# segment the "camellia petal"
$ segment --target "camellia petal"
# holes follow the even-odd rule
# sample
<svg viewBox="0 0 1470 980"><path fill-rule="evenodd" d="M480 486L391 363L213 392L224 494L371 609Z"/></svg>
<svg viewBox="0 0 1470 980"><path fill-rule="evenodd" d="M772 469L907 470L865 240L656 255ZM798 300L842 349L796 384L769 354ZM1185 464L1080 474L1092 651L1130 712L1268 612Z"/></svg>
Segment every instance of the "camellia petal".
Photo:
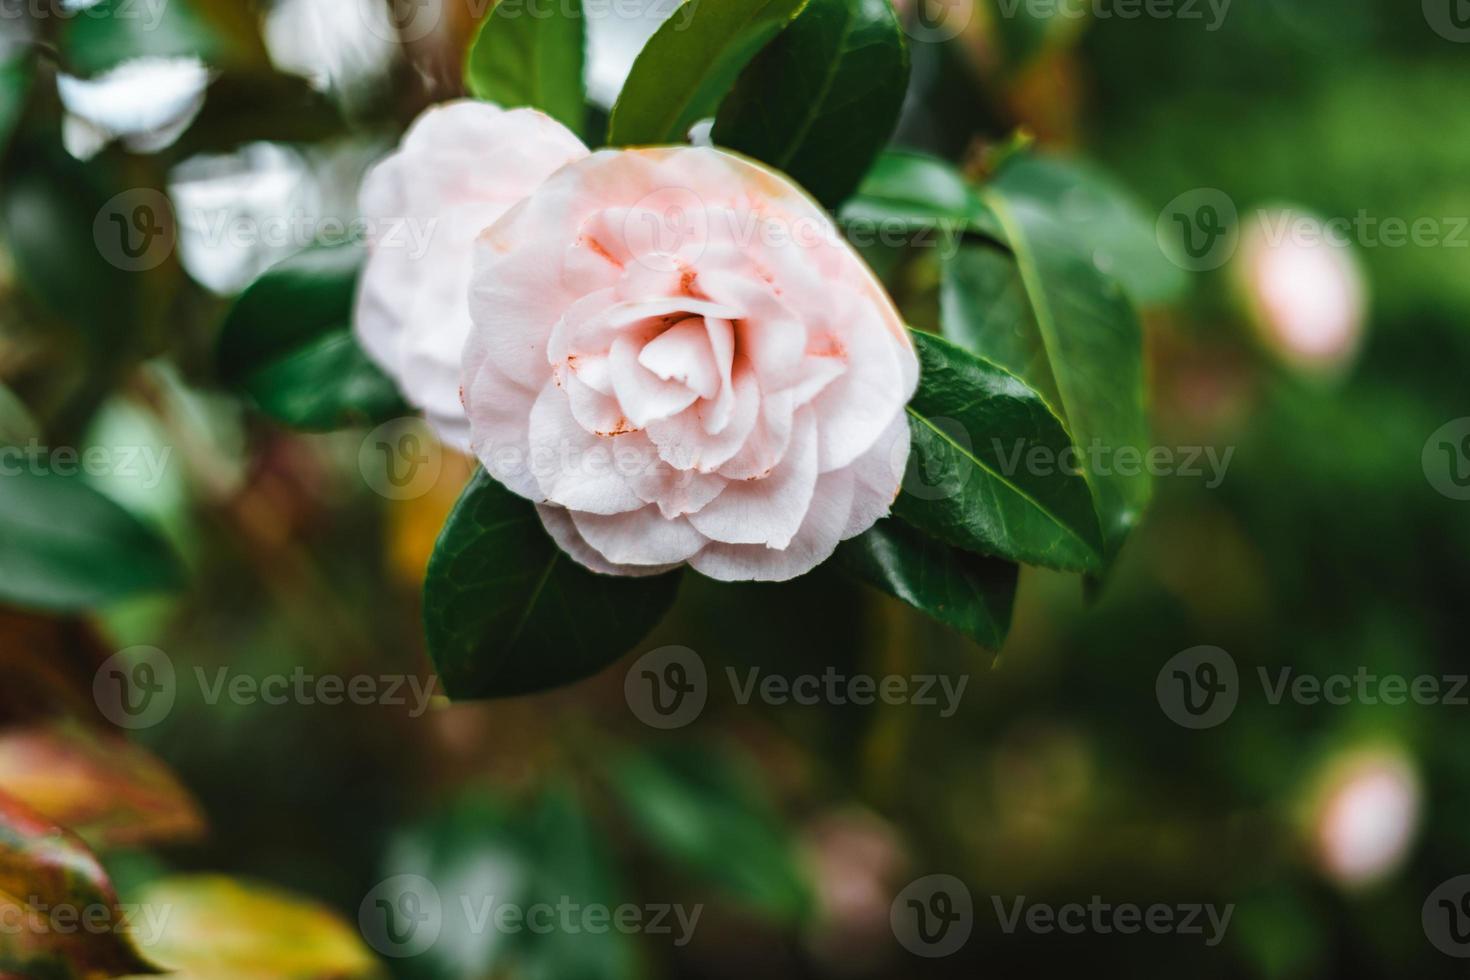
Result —
<svg viewBox="0 0 1470 980"><path fill-rule="evenodd" d="M506 111L487 103L463 100L428 109L409 129L396 152L375 167L364 180L358 202L369 233L369 257L360 279L355 324L363 348L397 383L407 401L422 409L445 442L467 448L470 434L459 395L461 355L471 326L467 297L472 275L472 243L480 233L563 165L586 156L589 151L568 129L531 108Z"/></svg>
<svg viewBox="0 0 1470 980"><path fill-rule="evenodd" d="M464 349L464 398L474 449L493 474L504 472L491 461L527 454L531 476L506 485L537 500L549 533L571 557L598 573L641 574L687 563L705 575L727 580L782 580L805 573L886 514L899 490L909 440L904 406L915 390L919 366L906 331L882 288L825 214L786 178L743 158L709 147L665 147L597 152L560 169L480 235L470 294L473 334ZM506 417L524 411L523 427Z"/></svg>

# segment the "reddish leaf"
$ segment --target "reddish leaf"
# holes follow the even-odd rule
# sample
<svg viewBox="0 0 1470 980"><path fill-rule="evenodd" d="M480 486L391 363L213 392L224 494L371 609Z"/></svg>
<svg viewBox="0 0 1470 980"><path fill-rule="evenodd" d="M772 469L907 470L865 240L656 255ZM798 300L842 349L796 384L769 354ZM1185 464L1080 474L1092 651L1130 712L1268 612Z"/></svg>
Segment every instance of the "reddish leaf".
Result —
<svg viewBox="0 0 1470 980"><path fill-rule="evenodd" d="M75 977L83 980L159 972L139 956L131 941L126 920L104 870L82 840L17 800L0 793L0 971L14 971L25 977Z"/></svg>
<svg viewBox="0 0 1470 980"><path fill-rule="evenodd" d="M69 828L94 848L108 848L197 838L203 833L204 823L197 804L160 760L144 749L118 736L94 733L74 723L55 723L46 725L0 731L0 783L7 793L57 824Z"/></svg>

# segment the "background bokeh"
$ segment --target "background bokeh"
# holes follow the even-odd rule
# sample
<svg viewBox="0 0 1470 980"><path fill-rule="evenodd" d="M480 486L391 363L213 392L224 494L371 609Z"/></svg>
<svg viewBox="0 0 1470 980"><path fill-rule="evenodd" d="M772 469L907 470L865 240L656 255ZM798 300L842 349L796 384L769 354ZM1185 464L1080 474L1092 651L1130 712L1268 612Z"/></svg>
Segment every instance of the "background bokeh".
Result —
<svg viewBox="0 0 1470 980"><path fill-rule="evenodd" d="M1106 583L1024 568L1010 640L990 652L828 568L785 586L720 586L689 575L673 613L635 653L593 680L545 696L481 704L393 704L251 703L209 693L219 676L431 677L417 607L425 562L470 464L436 448L437 479L406 500L363 475L364 430L302 436L256 415L215 382L210 352L227 302L267 265L309 243L281 219L351 218L359 176L424 105L459 94L459 66L476 11L461 0L432 0L406 21L360 0L168 0L148 31L115 17L11 17L2 117L13 128L0 185L5 247L0 272L0 430L67 445L169 449L159 479L98 475L100 489L167 533L189 567L187 591L112 607L64 644L78 659L144 644L164 650L178 681L172 710L131 736L170 764L209 826L195 843L108 852L105 860L124 898L169 871L211 871L272 883L326 904L351 923L393 875L432 880L443 903L438 941L414 957L369 934L387 972L404 977L1005 977L1103 970L1133 977L1381 977L1459 975L1470 944L1435 944L1424 923L1431 892L1470 867L1470 689L1460 691L1470 560L1466 402L1470 346L1470 39L1451 0L1288 0L1141 6L973 0L919 11L940 29L910 34L915 78L896 140L983 172L1019 131L1041 148L1083 158L1125 189L1161 239L1204 201L1228 201L1238 235L1196 268L1166 267L1167 297L1143 310L1155 445L1213 449L1224 476L1159 475L1153 504ZM462 926L461 897L704 906L691 942L654 934L505 934ZM957 712L914 704L741 704L726 672L841 674L968 677ZM996 905L1090 903L1231 906L1224 935L1004 930ZM917 958L889 929L890 903L911 881L955 875L974 898L974 934L952 956ZM630 706L624 679L637 656L670 645L692 650L708 675L708 704L688 726L659 731ZM144 275L127 275L94 232L93 217L111 197L163 187L178 217L170 253ZM1229 717L1199 730L1176 723L1161 670L1177 653L1215 646L1238 673ZM1271 267L1251 251L1251 225L1284 212L1354 220L1342 264ZM640 42L668 9L631 3L594 6L590 94L606 107ZM1439 703L1388 704L1374 679L1336 701L1273 694L1282 676L1442 678ZM134 88L102 92L66 83L117 63L121 53L169 60ZM885 270L902 301L922 309L938 285L923 255ZM48 655L18 613L0 641L22 657ZM1385 222L1421 222L1434 234L1393 244Z"/></svg>

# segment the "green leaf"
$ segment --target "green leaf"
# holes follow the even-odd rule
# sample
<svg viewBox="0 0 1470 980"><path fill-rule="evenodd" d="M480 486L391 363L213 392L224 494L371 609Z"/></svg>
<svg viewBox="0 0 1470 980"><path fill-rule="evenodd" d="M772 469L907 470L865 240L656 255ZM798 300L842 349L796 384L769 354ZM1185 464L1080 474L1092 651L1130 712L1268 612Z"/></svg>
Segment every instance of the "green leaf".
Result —
<svg viewBox="0 0 1470 980"><path fill-rule="evenodd" d="M841 219L844 224L891 224L913 229L933 228L952 234L970 234L1001 241L1003 233L998 219L980 195L958 170L940 159L912 151L888 151L879 156L853 197L842 208Z"/></svg>
<svg viewBox="0 0 1470 980"><path fill-rule="evenodd" d="M600 906L613 910L626 892L616 873L606 831L593 824L580 798L567 786L554 785L543 794L529 818L527 830L536 859L525 903L555 906L566 898L580 906ZM588 980L630 980L647 974L640 967L630 936L613 927L603 932L590 929L557 929L546 934L524 933L514 955L519 968L514 974L527 980L562 980L571 976ZM676 939L680 925L671 921Z"/></svg>
<svg viewBox="0 0 1470 980"><path fill-rule="evenodd" d="M176 588L182 582L181 566L162 539L113 501L76 478L36 471L21 461L18 449L0 450L9 464L0 479L0 600L24 606L54 610L88 609L129 597Z"/></svg>
<svg viewBox="0 0 1470 980"><path fill-rule="evenodd" d="M692 124L713 115L746 64L800 12L805 0L690 0L675 10L640 52L611 114L608 142L613 146L683 143Z"/></svg>
<svg viewBox="0 0 1470 980"><path fill-rule="evenodd" d="M403 930L405 923L396 920L400 911L438 899L441 909L458 912L463 901L482 902L490 895L503 904L524 903L538 864L534 840L524 814L509 800L486 788L460 791L433 809L423 820L394 835L381 870L386 883L370 897L378 915L362 921L366 937L378 949L398 953L404 976L420 980L491 976L502 969L521 936L492 928L476 927L479 919L461 914L442 915L441 932L427 934L434 942L421 941L416 930Z"/></svg>
<svg viewBox="0 0 1470 980"><path fill-rule="evenodd" d="M137 58L197 58L212 66L244 62L258 52L259 39L231 39L219 31L186 0L170 0L166 3L149 4L131 0L103 0L64 19L59 46L61 61L68 72L85 77L99 74Z"/></svg>
<svg viewBox="0 0 1470 980"><path fill-rule="evenodd" d="M1149 440L1144 404L1141 329L1137 317L1118 282L1099 271L1072 243L1073 231L1050 207L992 186L984 195L1002 224L1014 256L1014 270L1001 299L966 283L976 265L991 264L980 278L988 289L996 286L997 270L984 245L966 246L951 258L944 305L944 332L968 348L1013 372L1042 394L1071 434L1096 501L1109 560L1131 527L1138 522L1150 496L1151 481L1141 462Z"/></svg>
<svg viewBox="0 0 1470 980"><path fill-rule="evenodd" d="M653 848L686 874L712 882L728 895L777 921L795 921L809 912L810 897L789 832L767 798L757 774L745 760L726 751L686 745L671 745L624 757L612 775L614 789L637 830Z"/></svg>
<svg viewBox="0 0 1470 980"><path fill-rule="evenodd" d="M471 481L444 526L429 565L425 584L424 611L429 650L448 695L458 699L519 695L568 684L594 674L627 652L654 627L673 602L680 576L678 572L643 578L598 575L579 565L559 550L545 532L533 505L479 471Z"/></svg>
<svg viewBox="0 0 1470 980"><path fill-rule="evenodd" d="M28 51L21 47L0 58L0 153L7 149L11 135L21 117L31 89L31 82L34 75L33 63Z"/></svg>
<svg viewBox="0 0 1470 980"><path fill-rule="evenodd" d="M0 931L0 975L31 977L110 977L160 973L133 948L113 887L99 861L81 840L17 800L0 791L0 916L8 925ZM76 912L69 929L58 919L54 927L48 917L61 906Z"/></svg>
<svg viewBox="0 0 1470 980"><path fill-rule="evenodd" d="M1019 155L1006 164L991 186L1003 195L1038 206L1052 205L1058 220L1065 224L1071 234L1067 240L1102 272L1118 280L1135 302L1143 304L1164 302L1179 297L1187 286L1186 272L1168 259L1157 245L1155 223L1131 194L1106 174L1083 162L1058 158Z"/></svg>
<svg viewBox="0 0 1470 980"><path fill-rule="evenodd" d="M41 140L28 140L23 133L14 153L15 165L0 191L5 236L20 280L46 310L71 324L100 354L115 362L134 344L139 315L141 274L125 270L116 260L115 239L99 237L113 232L99 213L115 208L131 213L134 202L147 202L149 218L157 218L160 234L173 235L167 224L171 216L157 214L152 205L164 199L149 188L125 192L120 177L104 160L83 163ZM152 247L165 241L151 233L143 240L145 261L153 257Z"/></svg>
<svg viewBox="0 0 1470 980"><path fill-rule="evenodd" d="M1009 629L1018 573L1017 565L981 556L944 544L897 519L882 520L866 532L841 544L836 554L840 565L868 583L953 628L985 647L997 649L1002 645Z"/></svg>
<svg viewBox="0 0 1470 980"><path fill-rule="evenodd" d="M527 980L559 980L570 977L592 980L630 980L643 975L631 937L615 928L598 931L583 927L572 910L571 928L500 930L491 917L507 905L529 910L534 905L614 908L629 896L616 874L606 830L593 823L580 796L558 779L527 805L486 790L463 791L435 809L426 820L395 838L383 867L388 887L373 896L375 906L386 912L405 907L404 894L413 892L418 905L436 899L443 912L440 931L428 934L434 942L406 943L379 919L364 920L371 940L382 950L384 939L395 946L405 976L427 980L467 977L513 976Z"/></svg>
<svg viewBox="0 0 1470 980"><path fill-rule="evenodd" d="M939 540L964 549L1022 562L1072 570L1100 568L1102 543L1087 483L1074 472L1076 463L1067 453L1072 441L1050 408L1033 388L1005 369L933 335L915 331L913 336L921 365L920 388L908 408L912 438L910 469L893 510L895 515Z"/></svg>
<svg viewBox="0 0 1470 980"><path fill-rule="evenodd" d="M362 249L352 246L311 247L271 267L244 291L226 318L220 337L217 359L221 379L248 392L264 412L291 426L309 430L328 430L354 424L381 421L407 412L394 384L362 351L351 329L357 277L363 257Z"/></svg>
<svg viewBox="0 0 1470 980"><path fill-rule="evenodd" d="M835 207L856 188L896 125L908 82L909 64L900 24L889 0L811 0L790 25L747 66L717 113L712 140L785 171L827 208Z"/></svg>
<svg viewBox="0 0 1470 980"><path fill-rule="evenodd" d="M585 50L585 21L580 0L569 0L551 5L549 12L525 0L500 0L480 27L468 55L465 72L466 86L475 97L509 108L527 106L539 109L580 133L586 116L583 77Z"/></svg>

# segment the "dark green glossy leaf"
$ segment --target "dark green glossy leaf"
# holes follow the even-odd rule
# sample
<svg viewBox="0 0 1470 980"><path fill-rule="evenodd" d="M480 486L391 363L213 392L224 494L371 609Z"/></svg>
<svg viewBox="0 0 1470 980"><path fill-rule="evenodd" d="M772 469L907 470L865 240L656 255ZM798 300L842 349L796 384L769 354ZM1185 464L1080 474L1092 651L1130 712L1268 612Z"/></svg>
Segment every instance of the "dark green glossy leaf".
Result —
<svg viewBox="0 0 1470 980"><path fill-rule="evenodd" d="M117 176L102 160L86 165L42 141L25 141L16 148L14 168L0 190L5 235L21 282L46 310L68 322L99 352L114 360L133 343L138 323L141 274L123 269L131 253L117 251L119 240L101 237L115 230L98 216L106 209L130 218L135 204L145 206L156 230L136 239L130 226L123 249L141 245L140 261L145 268L161 263L172 240L171 215L157 213L167 202L152 190L123 191Z"/></svg>
<svg viewBox="0 0 1470 980"><path fill-rule="evenodd" d="M537 108L580 133L586 117L583 72L585 46L585 23L580 0L563 0L548 7L525 0L500 0L480 27L468 55L465 74L466 86L475 97L509 108L524 106Z"/></svg>
<svg viewBox="0 0 1470 980"><path fill-rule="evenodd" d="M945 544L892 517L879 522L867 532L842 544L836 553L839 563L859 578L953 628L986 647L997 649L1003 644L1010 625L1018 572L1017 565L975 554Z"/></svg>
<svg viewBox="0 0 1470 980"><path fill-rule="evenodd" d="M184 134L167 151L168 158L182 160L196 154L232 152L243 144L258 141L309 143L346 135L348 127L337 104L328 95L313 88L307 79L263 70L250 71L223 71L211 80L203 108Z"/></svg>
<svg viewBox="0 0 1470 980"><path fill-rule="evenodd" d="M1000 240L1003 233L999 221L979 194L960 172L940 159L910 151L889 151L880 155L863 180L857 192L842 208L841 217L844 224L861 223L871 225L890 223L911 229L933 228L952 234L970 234Z"/></svg>
<svg viewBox="0 0 1470 980"><path fill-rule="evenodd" d="M1101 541L1088 485L1075 471L1077 461L1067 451L1072 444L1064 428L1039 394L1014 374L938 337L916 331L913 335L921 364L921 387L908 408L912 438L909 470L893 511L896 516L950 545L1021 562L1073 570L1088 570L1100 567Z"/></svg>
<svg viewBox="0 0 1470 980"><path fill-rule="evenodd" d="M1187 284L1186 272L1168 259L1158 246L1154 222L1128 192L1107 175L1083 162L1058 158L1020 155L1006 164L991 186L1013 199L1053 208L1055 216L1071 233L1066 240L1103 273L1116 279L1138 304L1163 302L1180 296Z"/></svg>
<svg viewBox="0 0 1470 980"><path fill-rule="evenodd" d="M688 875L709 880L727 894L778 921L798 919L808 911L809 896L788 831L766 797L756 775L737 758L700 747L674 745L624 758L613 774L614 787L632 821L650 845Z"/></svg>
<svg viewBox="0 0 1470 980"><path fill-rule="evenodd" d="M594 674L631 649L660 619L675 599L680 573L638 578L599 575L585 569L561 552L547 535L532 504L510 492L481 470L468 485L445 525L431 559L425 584L424 610L429 650L447 692L456 699L519 695L568 684Z"/></svg>
<svg viewBox="0 0 1470 980"><path fill-rule="evenodd" d="M613 146L683 143L692 124L713 115L746 64L797 15L805 0L693 0L678 7L647 43L636 60L611 115L608 142Z"/></svg>
<svg viewBox="0 0 1470 980"><path fill-rule="evenodd" d="M810 0L791 24L748 65L719 109L713 132L714 143L734 149L786 172L826 207L835 207L856 188L895 126L908 83L908 57L899 23L889 0Z"/></svg>
<svg viewBox="0 0 1470 980"><path fill-rule="evenodd" d="M407 412L393 382L365 355L351 331L357 277L364 252L355 246L311 247L273 266L246 289L228 315L221 332L217 360L222 381L245 389L264 411L283 422L302 429L321 430L382 420Z"/></svg>
<svg viewBox="0 0 1470 980"><path fill-rule="evenodd" d="M113 501L77 478L33 472L13 449L6 453L7 471L0 478L0 599L17 605L55 610L89 609L132 596L176 588L182 583L182 573L176 558L162 539Z"/></svg>
<svg viewBox="0 0 1470 980"><path fill-rule="evenodd" d="M1099 271L1075 246L1073 232L1049 204L1009 195L1002 187L989 188L985 196L1001 222L1014 256L1014 272L998 298L995 289L1005 267L996 265L996 256L982 244L964 246L950 259L944 305L944 331L950 338L1020 376L1044 397L1071 434L1096 499L1108 558L1115 553L1129 529L1137 523L1150 495L1150 478L1140 463L1149 441L1143 392L1141 328L1120 284Z"/></svg>
<svg viewBox="0 0 1470 980"><path fill-rule="evenodd" d="M0 151L7 147L12 133L22 114L31 86L34 70L30 54L23 49L11 52L0 61Z"/></svg>

